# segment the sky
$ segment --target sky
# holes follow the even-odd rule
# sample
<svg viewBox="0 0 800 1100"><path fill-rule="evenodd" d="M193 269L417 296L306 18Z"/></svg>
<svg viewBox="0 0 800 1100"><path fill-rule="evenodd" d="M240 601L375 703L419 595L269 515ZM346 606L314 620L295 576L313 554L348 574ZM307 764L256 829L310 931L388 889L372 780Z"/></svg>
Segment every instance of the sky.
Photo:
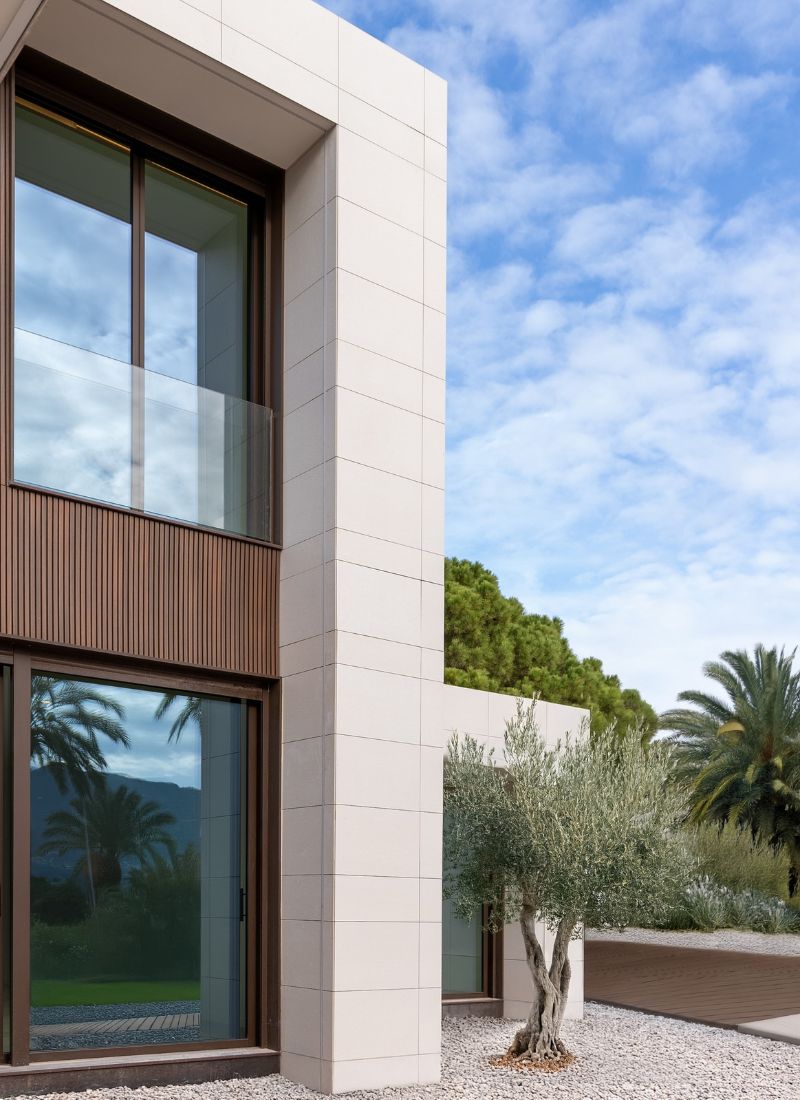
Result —
<svg viewBox="0 0 800 1100"><path fill-rule="evenodd" d="M661 710L673 705L679 690L702 686L702 664L724 650L762 643L795 648L800 635L800 1L787 0L625 0L619 3L522 0L325 0L325 5L444 76L449 82L449 180L447 553L484 562L529 610L559 616L578 655L593 655Z"/></svg>
<svg viewBox="0 0 800 1100"><path fill-rule="evenodd" d="M156 710L163 697L159 692L119 687L102 684L97 688L122 706L124 711L123 724L130 741L130 748L120 748L104 743L103 749L108 771L119 775L161 782L173 782L180 786L201 789L200 763L200 732L196 721L189 721L177 740L168 738L172 723L185 703L184 695L178 698L167 713L160 719L155 717Z"/></svg>

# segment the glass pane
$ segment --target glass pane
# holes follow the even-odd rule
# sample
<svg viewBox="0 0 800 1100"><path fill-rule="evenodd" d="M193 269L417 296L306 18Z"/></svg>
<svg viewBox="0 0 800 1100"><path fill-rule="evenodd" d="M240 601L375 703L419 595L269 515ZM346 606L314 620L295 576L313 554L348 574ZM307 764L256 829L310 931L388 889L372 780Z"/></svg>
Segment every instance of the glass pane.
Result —
<svg viewBox="0 0 800 1100"><path fill-rule="evenodd" d="M144 505L146 511L262 539L268 538L271 411L261 406L145 370L144 375Z"/></svg>
<svg viewBox="0 0 800 1100"><path fill-rule="evenodd" d="M130 415L131 275L130 172L129 152L77 128L18 105L16 115L15 247L15 350L14 475L17 480L122 505L130 504Z"/></svg>
<svg viewBox="0 0 800 1100"><path fill-rule="evenodd" d="M483 992L483 957L484 943L482 906L477 906L469 920L465 921L456 915L454 902L443 898L442 921L442 993L447 994L479 994ZM454 866L446 862L442 872L445 882L449 879ZM444 823L445 836L448 830L448 818L445 814Z"/></svg>
<svg viewBox="0 0 800 1100"><path fill-rule="evenodd" d="M122 506L131 505L131 366L44 337L18 330L16 334L14 377L14 477L19 481Z"/></svg>
<svg viewBox="0 0 800 1100"><path fill-rule="evenodd" d="M164 169L148 163L145 178L145 366L152 371L240 399L248 399L247 376L247 207L239 202Z"/></svg>
<svg viewBox="0 0 800 1100"><path fill-rule="evenodd" d="M129 362L131 345L131 269L130 168L128 151L69 125L18 105L16 113L15 252L15 327L113 359Z"/></svg>
<svg viewBox="0 0 800 1100"><path fill-rule="evenodd" d="M446 994L468 994L481 993L483 988L482 966L483 956L482 911L478 906L469 922L456 917L452 901L443 900L443 954L442 991Z"/></svg>
<svg viewBox="0 0 800 1100"><path fill-rule="evenodd" d="M246 706L242 701L149 690L34 673L32 684L31 745L31 1049L48 1051L238 1039L246 1035L244 886L245 879Z"/></svg>
<svg viewBox="0 0 800 1100"><path fill-rule="evenodd" d="M0 664L0 753L2 769L2 784L0 788L0 798L2 817L2 845L0 851L2 862L2 871L0 875L0 886L3 898L11 899L11 877L12 797L12 678L10 666ZM11 1015L11 963L13 950L11 920L5 919L0 921L2 950L2 1051L5 1059L9 1058L11 1041L10 1029Z"/></svg>

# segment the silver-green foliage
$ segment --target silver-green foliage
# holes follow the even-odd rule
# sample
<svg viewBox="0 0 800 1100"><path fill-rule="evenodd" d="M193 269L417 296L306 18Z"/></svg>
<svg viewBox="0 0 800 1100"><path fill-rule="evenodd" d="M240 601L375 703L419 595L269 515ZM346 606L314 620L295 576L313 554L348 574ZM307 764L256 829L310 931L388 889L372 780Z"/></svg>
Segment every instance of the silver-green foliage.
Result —
<svg viewBox="0 0 800 1100"><path fill-rule="evenodd" d="M777 897L771 896L754 889L736 891L706 876L702 876L687 888L679 905L664 919L657 922L655 926L679 930L715 931L719 929L737 929L768 933L790 933L800 931L800 914Z"/></svg>
<svg viewBox="0 0 800 1100"><path fill-rule="evenodd" d="M480 902L491 904L495 928L518 918L526 898L533 902L540 917L553 929L565 919L596 928L619 928L650 923L674 906L692 872L679 828L686 809L682 795L669 781L668 759L657 743L644 748L636 731L623 738L613 730L566 740L549 748L536 727L534 708L520 705L506 729L504 761L498 760L470 737L451 737L446 764L445 807L450 822L446 837L446 866L452 867L444 887L464 917Z"/></svg>

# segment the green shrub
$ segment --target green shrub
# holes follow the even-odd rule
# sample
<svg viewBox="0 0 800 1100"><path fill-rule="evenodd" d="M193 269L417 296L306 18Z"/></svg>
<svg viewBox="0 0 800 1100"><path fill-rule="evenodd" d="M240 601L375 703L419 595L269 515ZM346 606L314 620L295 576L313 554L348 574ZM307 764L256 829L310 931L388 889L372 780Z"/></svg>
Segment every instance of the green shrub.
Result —
<svg viewBox="0 0 800 1100"><path fill-rule="evenodd" d="M659 927L674 930L714 931L722 928L748 930L771 933L800 931L800 914L780 899L755 890L735 891L704 876L691 885L667 918Z"/></svg>
<svg viewBox="0 0 800 1100"><path fill-rule="evenodd" d="M43 877L32 876L30 882L31 918L46 924L74 924L85 920L89 912L89 907L86 889L82 883L73 878L58 882L52 882Z"/></svg>
<svg viewBox="0 0 800 1100"><path fill-rule="evenodd" d="M91 953L87 933L87 922L68 925L49 925L34 919L31 925L31 978L68 978L76 976L83 976L90 962Z"/></svg>
<svg viewBox="0 0 800 1100"><path fill-rule="evenodd" d="M774 850L764 844L753 843L750 833L728 824L721 830L715 825L706 825L688 830L687 837L697 860L700 874L735 892L754 891L786 901L789 860L784 852Z"/></svg>
<svg viewBox="0 0 800 1100"><path fill-rule="evenodd" d="M704 931L712 931L727 926L729 909L725 892L706 878L688 888L685 900L685 912L689 922L688 927Z"/></svg>
<svg viewBox="0 0 800 1100"><path fill-rule="evenodd" d="M194 979L200 973L200 880L198 851L191 845L170 863L162 862L131 873L125 887L98 890L97 908L82 921L72 924L53 924L34 919L31 928L31 972L34 979L117 980L165 979Z"/></svg>

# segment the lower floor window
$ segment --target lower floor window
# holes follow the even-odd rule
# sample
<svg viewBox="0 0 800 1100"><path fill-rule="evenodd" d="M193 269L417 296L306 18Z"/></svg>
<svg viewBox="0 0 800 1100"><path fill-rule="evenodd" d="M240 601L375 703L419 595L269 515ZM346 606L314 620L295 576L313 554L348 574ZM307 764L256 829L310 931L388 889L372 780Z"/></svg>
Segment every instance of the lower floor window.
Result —
<svg viewBox="0 0 800 1100"><path fill-rule="evenodd" d="M442 927L442 989L443 995L457 996L484 995L484 953L483 912L482 907L477 907L468 921L456 916L453 902L445 898L443 904Z"/></svg>
<svg viewBox="0 0 800 1100"><path fill-rule="evenodd" d="M6 760L4 782L6 838L27 830L31 848L25 877L16 862L11 906L4 907L3 923L13 925L5 969L5 1045L20 1062L20 1030L25 1032L31 1059L82 1051L148 1047L167 1048L246 1042L251 1035L254 951L252 947L256 822L254 814L255 703L243 699L66 675L33 665L29 681L29 772ZM6 707L5 742L20 745L18 706ZM20 819L20 774L30 782L29 820ZM29 918L21 936L19 896L22 881L27 887ZM6 699L22 687L7 669L4 682ZM19 844L6 844L5 863L19 861ZM26 1003L27 1027L19 1028L19 1014Z"/></svg>
<svg viewBox="0 0 800 1100"><path fill-rule="evenodd" d="M499 995L499 969L497 963L499 939L486 931L489 914L487 906L476 906L467 920L457 914L455 902L444 896L442 910L442 994L445 999L461 1000L493 998ZM443 877L445 885L449 883L456 868L444 862ZM445 813L443 825L446 838L449 830L448 817Z"/></svg>

